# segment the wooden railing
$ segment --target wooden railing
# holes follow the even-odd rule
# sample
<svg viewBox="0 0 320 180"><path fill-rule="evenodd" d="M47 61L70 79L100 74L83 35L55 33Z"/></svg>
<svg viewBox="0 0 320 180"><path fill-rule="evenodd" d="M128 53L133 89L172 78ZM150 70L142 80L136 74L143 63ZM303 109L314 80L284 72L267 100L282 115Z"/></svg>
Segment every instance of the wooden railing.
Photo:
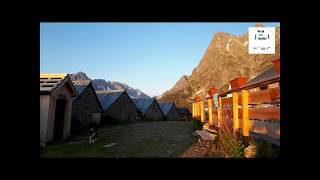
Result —
<svg viewBox="0 0 320 180"><path fill-rule="evenodd" d="M233 128L234 132L238 132L242 133L242 136L245 137L253 136L253 137L270 141L272 143L280 146L280 75L276 75L267 79L252 83L249 83L236 89L229 90L219 95L219 106L218 111L220 111L224 114L227 113L231 114L230 117L233 123ZM224 115L219 116L219 112L218 113L218 118L222 123L228 120ZM225 97L229 94L232 94L232 97ZM264 90L260 90L261 87Z"/></svg>
<svg viewBox="0 0 320 180"><path fill-rule="evenodd" d="M208 100L209 125L221 128L223 124L228 121L232 121L232 128L235 133L240 133L245 138L252 136L252 137L269 141L274 144L280 146L280 74L279 74L266 79L252 83L248 83L238 88L229 90L218 95L218 108L215 108L211 97ZM193 103L195 115L193 117L202 121L203 123L203 101ZM232 94L232 97L228 97L229 94Z"/></svg>

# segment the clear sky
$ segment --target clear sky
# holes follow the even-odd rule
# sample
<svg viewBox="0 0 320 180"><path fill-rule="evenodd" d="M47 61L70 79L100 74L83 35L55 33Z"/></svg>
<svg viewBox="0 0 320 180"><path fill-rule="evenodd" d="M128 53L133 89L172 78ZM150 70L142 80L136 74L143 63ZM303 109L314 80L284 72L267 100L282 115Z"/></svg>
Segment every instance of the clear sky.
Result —
<svg viewBox="0 0 320 180"><path fill-rule="evenodd" d="M40 73L75 73L81 71L87 74L90 79L102 79L123 82L134 88L138 88L150 96L160 95L165 91L171 88L182 75L190 75L200 61L215 33L221 31L227 32L236 35L240 35L248 31L248 27L252 27L256 23L40 23ZM273 26L280 25L280 23L262 23L266 26Z"/></svg>

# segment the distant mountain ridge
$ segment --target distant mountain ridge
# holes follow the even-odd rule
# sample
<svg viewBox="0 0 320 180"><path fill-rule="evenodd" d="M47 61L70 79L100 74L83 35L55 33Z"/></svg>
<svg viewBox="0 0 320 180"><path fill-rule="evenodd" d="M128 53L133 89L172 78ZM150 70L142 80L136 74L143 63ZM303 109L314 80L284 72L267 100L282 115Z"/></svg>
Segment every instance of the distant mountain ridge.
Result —
<svg viewBox="0 0 320 180"><path fill-rule="evenodd" d="M95 90L126 90L126 92L130 95L128 96L139 98L151 98L140 90L133 88L124 83L119 82L115 81L107 81L104 79L93 79L92 82L92 84ZM91 80L85 73L81 71L71 75L71 80Z"/></svg>

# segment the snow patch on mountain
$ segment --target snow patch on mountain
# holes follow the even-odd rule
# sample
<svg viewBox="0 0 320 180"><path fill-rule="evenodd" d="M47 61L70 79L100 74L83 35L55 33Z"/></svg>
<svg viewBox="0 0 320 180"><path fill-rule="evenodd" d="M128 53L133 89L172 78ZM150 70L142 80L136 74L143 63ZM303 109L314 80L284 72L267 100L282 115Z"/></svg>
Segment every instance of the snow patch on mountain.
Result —
<svg viewBox="0 0 320 180"><path fill-rule="evenodd" d="M138 89L133 88L128 85L127 84L115 81L107 81L104 79L93 79L92 82L92 84L95 90L126 90L126 91L130 96L138 98L150 98L150 97ZM72 75L71 76L71 80L90 80L86 75L86 74L82 72L79 72Z"/></svg>

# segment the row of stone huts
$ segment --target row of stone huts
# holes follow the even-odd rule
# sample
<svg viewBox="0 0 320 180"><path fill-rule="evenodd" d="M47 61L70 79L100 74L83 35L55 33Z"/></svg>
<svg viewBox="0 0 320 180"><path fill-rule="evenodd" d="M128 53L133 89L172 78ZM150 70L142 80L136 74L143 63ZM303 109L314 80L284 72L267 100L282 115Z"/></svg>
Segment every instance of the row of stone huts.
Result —
<svg viewBox="0 0 320 180"><path fill-rule="evenodd" d="M127 121L160 120L165 119L169 120L188 119L192 114L184 108L177 108L173 102L158 103L156 99L149 99L133 98L129 96L125 90L105 90L95 91L95 90L90 80L83 80L71 81L71 80L68 74L40 74L40 144L44 145L48 142L57 140L66 139L70 136L70 132L71 126L87 126L93 123L99 123L102 121Z"/></svg>

